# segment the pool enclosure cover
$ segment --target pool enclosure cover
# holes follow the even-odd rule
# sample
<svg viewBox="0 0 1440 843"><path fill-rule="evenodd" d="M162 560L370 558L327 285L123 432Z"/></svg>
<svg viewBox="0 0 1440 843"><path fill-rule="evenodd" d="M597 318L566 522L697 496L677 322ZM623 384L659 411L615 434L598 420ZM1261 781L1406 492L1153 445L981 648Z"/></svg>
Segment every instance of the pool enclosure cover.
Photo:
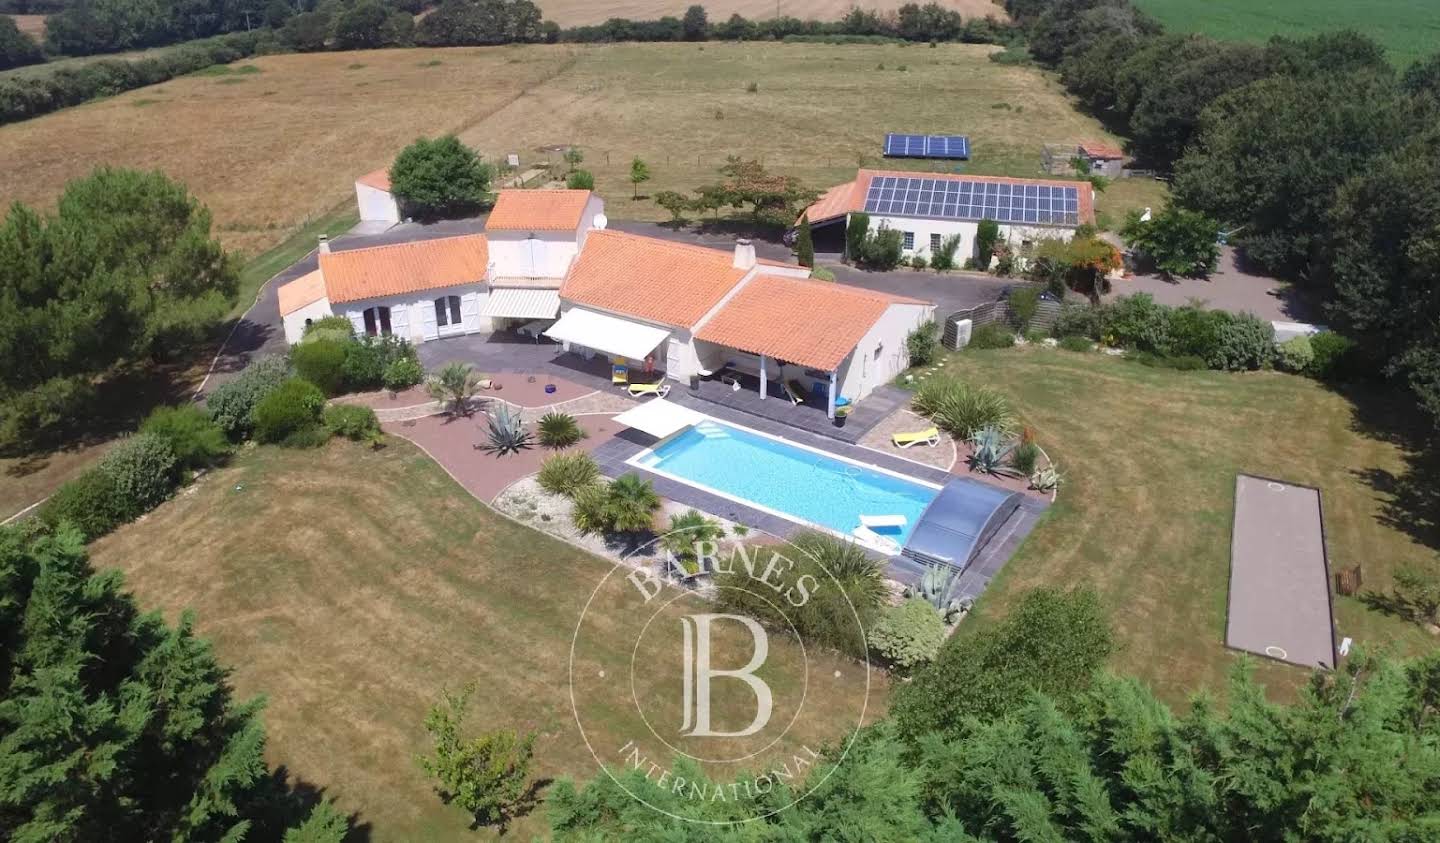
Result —
<svg viewBox="0 0 1440 843"><path fill-rule="evenodd" d="M904 549L904 555L924 563L940 562L962 570L967 566L975 554L1020 505L1022 495L968 479L956 479L947 484L921 515Z"/></svg>

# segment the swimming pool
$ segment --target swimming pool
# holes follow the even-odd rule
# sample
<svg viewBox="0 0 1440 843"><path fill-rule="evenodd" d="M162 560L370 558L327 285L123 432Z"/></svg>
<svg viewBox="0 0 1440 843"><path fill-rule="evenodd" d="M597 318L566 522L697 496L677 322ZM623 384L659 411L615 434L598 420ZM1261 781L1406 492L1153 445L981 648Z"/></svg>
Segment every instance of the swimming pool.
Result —
<svg viewBox="0 0 1440 843"><path fill-rule="evenodd" d="M708 420L695 425L631 459L629 463L795 522L824 528L850 538L861 524L860 516L902 515L906 519L902 527L876 529L877 533L903 546L923 511L939 492L939 487L731 425Z"/></svg>

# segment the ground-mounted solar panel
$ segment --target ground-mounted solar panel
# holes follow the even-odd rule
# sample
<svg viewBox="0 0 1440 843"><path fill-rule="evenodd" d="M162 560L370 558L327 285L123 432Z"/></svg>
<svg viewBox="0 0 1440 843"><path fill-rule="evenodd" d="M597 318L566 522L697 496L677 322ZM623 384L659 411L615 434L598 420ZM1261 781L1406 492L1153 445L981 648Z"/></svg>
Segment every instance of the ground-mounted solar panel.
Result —
<svg viewBox="0 0 1440 843"><path fill-rule="evenodd" d="M885 136L884 153L885 157L898 157L967 160L970 155L969 137L963 136L906 134L898 133L890 133Z"/></svg>
<svg viewBox="0 0 1440 843"><path fill-rule="evenodd" d="M1002 183L975 180L882 176L873 178L866 194L865 211L869 213L964 220L990 219L1011 224L1079 225L1079 187Z"/></svg>

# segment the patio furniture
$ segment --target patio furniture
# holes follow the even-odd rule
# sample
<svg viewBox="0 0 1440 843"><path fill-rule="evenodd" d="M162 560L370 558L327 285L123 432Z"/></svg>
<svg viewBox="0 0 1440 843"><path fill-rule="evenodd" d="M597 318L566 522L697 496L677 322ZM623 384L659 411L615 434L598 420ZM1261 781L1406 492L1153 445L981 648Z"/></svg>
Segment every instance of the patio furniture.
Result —
<svg viewBox="0 0 1440 843"><path fill-rule="evenodd" d="M629 385L628 390L629 394L634 397L642 397L648 395L652 395L664 398L668 393L670 389L670 385L656 382L648 384L642 383L633 383Z"/></svg>
<svg viewBox="0 0 1440 843"><path fill-rule="evenodd" d="M863 525L852 530L852 535L864 546L890 556L899 556L903 550L902 546L892 538L882 535Z"/></svg>
<svg viewBox="0 0 1440 843"><path fill-rule="evenodd" d="M784 382L785 391L794 406L799 406L805 404L805 393L803 385L797 380L792 379Z"/></svg>
<svg viewBox="0 0 1440 843"><path fill-rule="evenodd" d="M859 516L862 526L869 528L897 528L905 526L907 520L905 516L896 514L888 515L867 515L863 514Z"/></svg>
<svg viewBox="0 0 1440 843"><path fill-rule="evenodd" d="M892 435L892 443L900 448L905 449L921 444L937 447L940 443L940 433L936 427L931 427L922 431L914 432L898 432Z"/></svg>
<svg viewBox="0 0 1440 843"><path fill-rule="evenodd" d="M623 386L628 384L628 367L624 365L612 365L612 385L619 385Z"/></svg>

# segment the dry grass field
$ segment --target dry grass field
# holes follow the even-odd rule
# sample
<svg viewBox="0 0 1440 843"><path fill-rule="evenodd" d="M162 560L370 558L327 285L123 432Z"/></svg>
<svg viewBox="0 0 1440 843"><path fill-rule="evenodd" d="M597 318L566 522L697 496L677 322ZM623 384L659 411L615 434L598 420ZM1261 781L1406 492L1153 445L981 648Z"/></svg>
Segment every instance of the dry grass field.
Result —
<svg viewBox="0 0 1440 843"><path fill-rule="evenodd" d="M171 620L184 606L197 609L200 631L212 640L240 695L266 694L270 761L357 811L376 841L474 839L461 809L444 807L413 759L428 748L422 719L442 688L478 681L470 721L475 729L512 728L537 731L536 775L589 778L599 772L579 734L566 690L571 639L586 601L610 564L499 516L473 499L417 448L393 437L382 451L338 441L316 451L254 448L148 516L93 545L94 565L121 568L143 607L162 609ZM765 671L778 700L809 672L805 712L778 750L841 738L864 690L863 668L846 659L810 652L807 672L799 666L799 648L776 639ZM598 744L639 733L625 710L599 714L591 707L586 728ZM634 635L616 633L611 653L593 639L587 656L628 664ZM618 626L639 607L596 604L600 627ZM527 841L544 831L543 810L520 821L507 836ZM871 676L870 718L883 713L887 691L879 675ZM642 642L637 659L663 658Z"/></svg>
<svg viewBox="0 0 1440 843"><path fill-rule="evenodd" d="M798 3L781 0L712 0L704 3L710 22L719 22L737 13L751 20L773 19L777 14L801 19L838 20L853 6L891 12L907 0L810 0ZM684 0L543 0L540 5L545 17L565 27L600 23L610 18L657 19L663 16L681 17L691 3ZM990 16L998 20L1008 19L1004 9L990 0L939 0L941 5L959 11L965 18Z"/></svg>
<svg viewBox="0 0 1440 843"><path fill-rule="evenodd" d="M292 230L352 195L354 177L389 163L397 151L420 134L464 130L565 68L573 56L567 48L411 50L271 56L232 66L230 72L197 74L0 129L0 155L10 175L0 189L0 204L18 200L49 206L65 182L102 163L162 170L186 183L212 210L226 245L255 254L283 239Z"/></svg>
<svg viewBox="0 0 1440 843"><path fill-rule="evenodd" d="M579 143L614 217L661 219L668 215L648 201L632 202L628 173L632 157L646 159L654 176L643 191L689 190L712 179L728 153L758 157L820 188L850 178L859 163L876 164L884 131L956 131L972 136L976 156L967 171L1024 175L1036 173L1041 142L1110 137L1093 120L1074 111L1056 83L1032 69L1001 66L986 59L993 47L971 45L855 46L712 43L679 45L527 46L270 56L244 62L221 74L198 74L0 129L0 159L8 164L0 204L20 200L49 207L65 182L102 163L160 169L185 182L212 210L225 243L254 254L284 239L306 221L351 200L353 177L389 163L396 152L418 135L455 131L494 160L515 151L526 165L546 158L543 147Z"/></svg>
<svg viewBox="0 0 1440 843"><path fill-rule="evenodd" d="M1363 563L1365 589L1386 592L1398 565L1437 559L1440 540L1433 513L1433 466L1426 467L1422 451L1429 425L1402 394L1377 391L1343 395L1305 378L1277 373L1176 372L1094 354L1022 348L955 353L945 365L961 377L1005 392L1065 476L1059 500L987 592L971 633L979 633L1025 589L1042 585L1095 586L1108 606L1121 648L1111 663L1117 671L1142 677L1174 706L1204 687L1221 694L1235 653L1223 647L1235 475L1244 472L1315 486L1322 491L1328 552L1333 571ZM1337 632L1367 647L1395 646L1403 654L1436 647L1435 637L1354 597L1336 596ZM1306 671L1260 659L1259 676L1279 699L1290 696L1307 676Z"/></svg>

